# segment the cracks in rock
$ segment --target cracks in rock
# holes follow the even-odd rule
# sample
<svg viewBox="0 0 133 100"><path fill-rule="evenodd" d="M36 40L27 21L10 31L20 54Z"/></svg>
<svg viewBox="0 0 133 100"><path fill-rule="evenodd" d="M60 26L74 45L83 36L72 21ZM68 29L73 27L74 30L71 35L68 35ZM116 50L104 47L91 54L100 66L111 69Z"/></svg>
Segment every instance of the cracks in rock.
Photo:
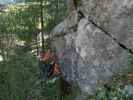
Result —
<svg viewBox="0 0 133 100"><path fill-rule="evenodd" d="M113 37L114 36L110 34L112 33L110 33L103 28L98 25L92 20L91 21L88 17L88 21L93 25L99 29L105 34L115 41L115 43L116 43L123 49L127 51L131 54L133 55L133 50L129 48L125 45L117 40L117 38ZM85 18L84 13L83 15L82 11L79 10L78 13L82 18Z"/></svg>
<svg viewBox="0 0 133 100"><path fill-rule="evenodd" d="M127 51L131 54L133 55L133 50L129 48L125 45L117 40L118 39L114 37L110 34L112 33L109 33L109 32L105 30L94 22L93 20L89 20L89 22L90 22L96 27L106 34L108 36L116 42L114 43L116 43L123 49Z"/></svg>
<svg viewBox="0 0 133 100"><path fill-rule="evenodd" d="M89 22L97 28L101 30L104 34L108 36L113 40L116 42L114 43L116 43L123 49L127 51L131 54L133 55L133 50L129 48L125 45L119 41L116 39L118 38L116 38L112 35L111 34L111 33L107 31L96 23L91 19L91 21L88 17L88 22ZM76 24L73 26L68 28L68 30L74 30L72 31L76 32L78 27L78 23L81 19L85 18L85 15L82 13L83 12L78 9L77 11L78 15L78 17L77 24ZM52 40L55 38L58 38L72 33L70 32L65 32L65 33L54 35L56 36L51 36Z"/></svg>
<svg viewBox="0 0 133 100"><path fill-rule="evenodd" d="M71 34L71 32L70 31L68 32L64 32L63 34L63 32L60 34L52 35L50 36L50 40L55 40L53 39L63 37L69 34ZM78 31L77 30L77 23L76 25L69 28L68 30L71 30L74 32Z"/></svg>
<svg viewBox="0 0 133 100"><path fill-rule="evenodd" d="M84 14L79 10L77 11L78 15L78 23L81 19L85 18Z"/></svg>
<svg viewBox="0 0 133 100"><path fill-rule="evenodd" d="M69 33L61 33L63 34L58 34L53 36L53 35L50 36L50 40L52 40L52 41L56 38L62 37L68 34Z"/></svg>

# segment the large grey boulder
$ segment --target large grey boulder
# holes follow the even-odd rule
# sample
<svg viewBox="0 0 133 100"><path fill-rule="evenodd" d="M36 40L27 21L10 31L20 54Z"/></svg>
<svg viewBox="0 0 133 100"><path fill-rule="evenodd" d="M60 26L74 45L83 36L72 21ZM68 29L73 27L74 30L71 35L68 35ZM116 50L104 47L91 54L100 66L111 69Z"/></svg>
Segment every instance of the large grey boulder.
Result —
<svg viewBox="0 0 133 100"><path fill-rule="evenodd" d="M87 18L87 16L89 17L103 28L107 31L109 32L115 37L122 43L126 45L129 48L133 49L133 17L133 0L80 0L82 1L82 5L81 8L80 8L85 15Z"/></svg>
<svg viewBox="0 0 133 100"><path fill-rule="evenodd" d="M78 8L83 14L85 16L79 19L78 16L78 12L75 11L69 16L52 31L54 37L55 37L52 42L53 47L55 47L59 56L61 65L63 70L64 74L68 80L77 82L82 91L86 93L93 94L99 81L104 81L108 80L114 76L112 75L114 75L120 71L126 66L124 60L125 62L125 50L109 36L104 32L107 32L119 42L125 46L130 49L133 49L133 0L81 0L81 6ZM91 19L94 23L90 22ZM99 27L95 26L98 25Z"/></svg>

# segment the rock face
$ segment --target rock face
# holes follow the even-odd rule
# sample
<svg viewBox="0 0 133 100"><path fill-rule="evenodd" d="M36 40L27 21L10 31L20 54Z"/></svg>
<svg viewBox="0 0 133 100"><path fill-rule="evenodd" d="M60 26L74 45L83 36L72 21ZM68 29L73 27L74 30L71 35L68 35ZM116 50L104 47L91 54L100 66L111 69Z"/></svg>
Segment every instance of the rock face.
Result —
<svg viewBox="0 0 133 100"><path fill-rule="evenodd" d="M81 5L78 9L82 12L84 16L79 16L79 12L77 11L73 11L68 18L67 18L54 29L52 33L55 38L53 40L52 44L57 50L58 55L59 53L60 62L65 75L66 76L68 80L76 81L80 87L82 91L91 94L95 91L97 83L100 81L108 80L114 75L124 68L125 64L123 58L124 60L124 51L126 51L115 42L118 42L130 49L133 49L133 0L81 0ZM110 35L110 36L106 34L107 31ZM116 41L113 40L112 37L116 39ZM94 23L90 22L93 21ZM99 27L96 26L98 25Z"/></svg>

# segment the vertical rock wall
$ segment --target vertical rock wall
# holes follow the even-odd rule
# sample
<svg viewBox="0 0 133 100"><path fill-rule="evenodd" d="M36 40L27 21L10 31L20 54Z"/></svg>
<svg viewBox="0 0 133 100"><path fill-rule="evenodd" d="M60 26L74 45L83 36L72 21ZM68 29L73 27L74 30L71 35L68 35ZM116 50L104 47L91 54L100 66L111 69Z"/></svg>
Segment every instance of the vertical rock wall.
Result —
<svg viewBox="0 0 133 100"><path fill-rule="evenodd" d="M114 75L124 68L125 64L123 61L124 56L124 48L123 48L117 43L116 42L118 42L122 44L131 50L133 49L133 0L81 0L81 5L79 8L80 12L85 16L81 16L78 11L74 11L62 22L52 31L54 38L52 43L55 48L56 48L60 58L60 62L63 70L68 80L76 81L79 85L82 91L91 94L95 91L98 81L103 80L108 80ZM106 34L105 32L109 33L112 37ZM115 42L112 38L118 39ZM91 22L93 21L94 23ZM99 27L96 26L98 25Z"/></svg>

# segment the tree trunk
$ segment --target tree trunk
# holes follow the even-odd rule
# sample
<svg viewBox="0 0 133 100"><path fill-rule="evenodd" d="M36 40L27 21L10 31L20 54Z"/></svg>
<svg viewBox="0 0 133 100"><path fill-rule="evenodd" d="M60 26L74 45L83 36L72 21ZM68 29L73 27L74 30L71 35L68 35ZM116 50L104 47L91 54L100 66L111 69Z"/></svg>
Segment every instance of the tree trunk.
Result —
<svg viewBox="0 0 133 100"><path fill-rule="evenodd" d="M41 10L40 15L40 19L41 23L40 21L41 25L41 30L40 28L42 42L42 51L44 51L44 34L43 29L44 25L43 18L43 1L41 0L40 3L40 8Z"/></svg>

